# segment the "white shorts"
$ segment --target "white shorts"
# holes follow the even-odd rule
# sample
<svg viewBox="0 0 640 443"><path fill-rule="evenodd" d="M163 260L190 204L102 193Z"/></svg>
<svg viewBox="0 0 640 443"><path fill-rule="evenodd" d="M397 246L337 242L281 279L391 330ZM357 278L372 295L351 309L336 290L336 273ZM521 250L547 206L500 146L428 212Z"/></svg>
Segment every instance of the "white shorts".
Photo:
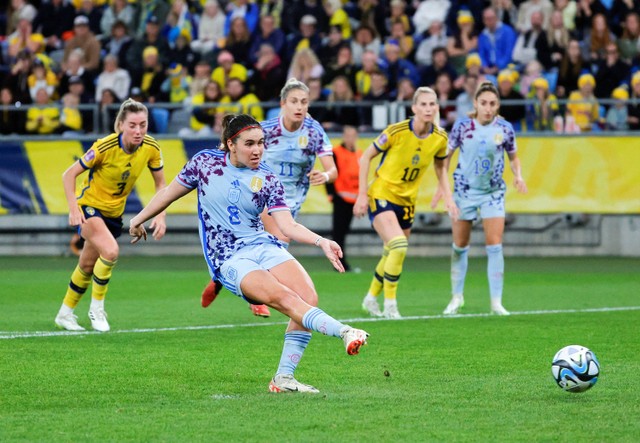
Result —
<svg viewBox="0 0 640 443"><path fill-rule="evenodd" d="M456 204L460 210L459 220L463 220L472 221L477 219L479 212L482 219L493 218L505 218L505 203L504 192L501 190L493 193L464 198L457 195L454 198Z"/></svg>
<svg viewBox="0 0 640 443"><path fill-rule="evenodd" d="M243 279L248 273L258 270L268 270L286 261L296 259L284 248L272 243L263 243L265 244L249 245L244 247L238 251L230 258L223 263L218 270L216 277L223 285L227 289L237 295L247 300L241 289L241 283Z"/></svg>

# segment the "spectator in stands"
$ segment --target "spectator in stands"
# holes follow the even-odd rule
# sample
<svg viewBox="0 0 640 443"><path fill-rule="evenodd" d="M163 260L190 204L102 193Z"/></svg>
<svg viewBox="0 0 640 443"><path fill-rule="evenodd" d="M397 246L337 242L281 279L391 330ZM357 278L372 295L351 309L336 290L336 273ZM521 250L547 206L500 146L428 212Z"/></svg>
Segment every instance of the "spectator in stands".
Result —
<svg viewBox="0 0 640 443"><path fill-rule="evenodd" d="M111 89L115 94L118 102L128 97L131 84L131 78L128 71L119 67L118 63L118 59L114 54L109 54L104 59L104 66L103 70L98 76L96 80L96 84L95 99L96 103L100 102L102 95L102 91L105 89Z"/></svg>
<svg viewBox="0 0 640 443"><path fill-rule="evenodd" d="M632 76L631 81L631 90L632 92L631 97L633 99L628 102L628 117L629 129L635 131L640 130L640 70Z"/></svg>
<svg viewBox="0 0 640 443"><path fill-rule="evenodd" d="M381 60L381 67L387 76L389 83L390 92L392 97L395 97L399 80L406 77L410 79L414 85L419 84L420 80L420 75L415 65L407 60L400 58L400 48L395 42L389 41L384 46L384 56Z"/></svg>
<svg viewBox="0 0 640 443"><path fill-rule="evenodd" d="M556 95L560 98L567 98L570 93L578 88L578 79L582 73L583 70L589 70L588 64L586 62L582 57L582 53L579 40L571 39L568 44L566 53L564 55L560 65L556 90Z"/></svg>
<svg viewBox="0 0 640 443"><path fill-rule="evenodd" d="M354 32L354 37L351 41L351 46L353 58L353 62L357 65L361 65L363 54L367 51L372 51L377 54L379 54L381 49L381 40L374 29L362 23Z"/></svg>
<svg viewBox="0 0 640 443"><path fill-rule="evenodd" d="M606 56L606 49L608 44L617 42L614 34L610 31L607 23L605 14L595 14L590 28L586 33L583 43L583 55L592 65L596 65L601 61L605 60ZM594 0L594 1L599 3L599 0Z"/></svg>
<svg viewBox="0 0 640 443"><path fill-rule="evenodd" d="M294 33L287 35L287 46L286 61L292 63L292 60L299 51L305 49L311 49L316 55L322 45L322 37L316 32L317 20L313 15L305 15L300 19L299 26L299 32Z"/></svg>
<svg viewBox="0 0 640 443"><path fill-rule="evenodd" d="M162 102L162 97L161 86L166 77L165 70L160 60L157 48L154 46L148 46L143 52L142 56L143 60L143 71L132 77L132 85L140 88L145 97L147 102L151 103Z"/></svg>
<svg viewBox="0 0 640 443"><path fill-rule="evenodd" d="M135 12L134 6L126 0L111 0L108 5L103 11L100 23L101 34L104 36L108 36L112 34L113 25L118 22L123 23L128 35L129 28L133 31L133 23Z"/></svg>
<svg viewBox="0 0 640 443"><path fill-rule="evenodd" d="M418 35L422 34L429 29L433 21L437 21L444 23L451 4L449 0L424 0L419 3L412 18L412 21L415 28L415 33Z"/></svg>
<svg viewBox="0 0 640 443"><path fill-rule="evenodd" d="M575 21L576 29L575 29L577 37L581 38L584 37L588 37L589 30L593 25L594 20L597 15L607 16L608 10L600 0L577 0L577 4L578 6ZM588 40L586 44L590 44Z"/></svg>
<svg viewBox="0 0 640 443"><path fill-rule="evenodd" d="M481 61L479 55L476 53L472 53L467 56L465 63L466 75L475 75L478 79L478 84L482 83L486 79L482 71Z"/></svg>
<svg viewBox="0 0 640 443"><path fill-rule="evenodd" d="M233 113L243 113L248 114L259 121L264 120L264 112L260 104L260 100L252 93L245 93L244 82L237 78L228 78L224 97L220 101L220 110L226 114Z"/></svg>
<svg viewBox="0 0 640 443"><path fill-rule="evenodd" d="M450 63L455 70L458 76L465 72L465 64L468 54L477 51L478 43L478 38L475 29L474 19L470 11L465 9L458 12L457 22L459 30L447 38L446 48ZM416 61L420 64L419 56L416 54ZM420 46L417 51L420 53Z"/></svg>
<svg viewBox="0 0 640 443"><path fill-rule="evenodd" d="M478 75L468 74L464 76L463 90L456 98L456 117L459 119L469 116L469 113L473 112L474 108L473 102L475 93L478 85Z"/></svg>
<svg viewBox="0 0 640 443"><path fill-rule="evenodd" d="M355 95L351 87L347 78L343 76L337 76L332 82L329 87L330 91L327 100L326 112L321 123L326 132L336 132L341 131L345 124L356 127L360 125L359 113L357 108L354 104L354 99Z"/></svg>
<svg viewBox="0 0 640 443"><path fill-rule="evenodd" d="M199 53L203 56L207 56L213 53L214 49L223 45L221 42L225 36L224 27L226 17L217 0L207 0L204 5L204 9L200 17L200 22L198 28L197 38L191 42L191 47L194 51Z"/></svg>
<svg viewBox="0 0 640 443"><path fill-rule="evenodd" d="M0 90L0 105L3 109L0 109L0 134L4 135L17 134L23 134L25 130L25 118L24 111L18 106L11 89L7 87L3 87Z"/></svg>
<svg viewBox="0 0 640 443"><path fill-rule="evenodd" d="M479 37L478 46L478 50L482 63L482 68L485 73L496 75L498 71L506 68L511 61L513 50L517 36L516 32L510 26L498 21L496 13L492 8L486 8L483 12L483 22L485 27Z"/></svg>
<svg viewBox="0 0 640 443"><path fill-rule="evenodd" d="M549 65L544 67L548 70L559 68L564 55L566 52L570 39L570 33L565 27L563 23L562 13L556 9L551 16L549 27L547 31L547 41L549 48Z"/></svg>
<svg viewBox="0 0 640 443"><path fill-rule="evenodd" d="M21 19L25 19L30 23L32 23L37 15L37 9L26 0L11 0L11 7L6 9L11 12L7 24L6 35L9 35L17 29L18 23Z"/></svg>
<svg viewBox="0 0 640 443"><path fill-rule="evenodd" d="M92 34L96 36L100 36L102 32L101 29L100 24L102 16L103 7L96 8L94 4L94 0L80 0L80 4L76 11L76 16L82 16L87 17L88 21L88 27Z"/></svg>
<svg viewBox="0 0 640 443"><path fill-rule="evenodd" d="M295 78L305 83L311 78L322 78L324 70L312 48L306 48L297 51L291 61L287 75L287 78Z"/></svg>
<svg viewBox="0 0 640 443"><path fill-rule="evenodd" d="M378 54L371 50L367 50L363 53L362 58L361 69L356 74L356 87L355 92L357 97L364 97L367 93L368 95L371 82L371 75L375 72L380 72Z"/></svg>
<svg viewBox="0 0 640 443"><path fill-rule="evenodd" d="M166 70L166 76L160 87L162 94L162 101L174 104L182 104L189 96L189 88L191 80L187 70L183 65L176 63L172 63Z"/></svg>
<svg viewBox="0 0 640 443"><path fill-rule="evenodd" d="M405 33L413 35L415 31L410 19L406 12L407 6L404 0L391 0L389 7L389 16L385 20L385 28L384 30L387 35L391 34L392 24L397 21L401 21L404 26Z"/></svg>
<svg viewBox="0 0 640 443"><path fill-rule="evenodd" d="M528 30L524 31L517 37L512 56L513 61L519 65L524 66L533 60L539 60L547 69L551 69L551 62L549 46L547 40L547 35L543 27L543 14L539 11L533 11L530 15L530 26Z"/></svg>
<svg viewBox="0 0 640 443"><path fill-rule="evenodd" d="M512 0L491 0L491 7L495 10L497 19L504 24L509 26L515 30L517 22L518 12L517 4Z"/></svg>
<svg viewBox="0 0 640 443"><path fill-rule="evenodd" d="M626 64L638 66L640 50L640 19L638 13L634 12L630 12L625 19L622 34L617 42L621 58ZM620 3L625 3L621 1Z"/></svg>
<svg viewBox="0 0 640 443"><path fill-rule="evenodd" d="M16 58L18 54L23 50L28 50L33 54L42 53L45 48L44 38L41 34L33 32L32 22L26 18L22 17L18 20L16 31L7 36L8 44L8 54L11 59Z"/></svg>
<svg viewBox="0 0 640 443"><path fill-rule="evenodd" d="M387 78L383 73L376 69L370 75L370 86L368 89L367 93L362 96L361 100L366 103L358 108L359 114L360 125L358 129L363 132L373 131L373 114L374 110L372 102L379 102L385 105L390 99L387 89Z"/></svg>
<svg viewBox="0 0 640 443"><path fill-rule="evenodd" d="M249 55L249 60L251 65L255 65L258 60L262 44L269 44L280 58L284 53L285 48L286 36L281 29L275 27L275 17L269 15L265 15L260 18L259 29L251 44ZM273 95L277 96L277 92Z"/></svg>
<svg viewBox="0 0 640 443"><path fill-rule="evenodd" d="M33 107L29 108L27 112L26 130L29 134L40 135L46 135L55 133L59 127L60 123L60 114L58 106L52 103L46 88L39 88L36 93L36 99Z"/></svg>
<svg viewBox="0 0 640 443"><path fill-rule="evenodd" d="M234 57L228 50L223 50L218 54L217 61L218 66L214 70L211 76L211 78L219 84L221 90L225 90L229 78L237 78L244 82L246 82L248 78L247 69L241 64L235 62Z"/></svg>
<svg viewBox="0 0 640 443"><path fill-rule="evenodd" d="M4 86L8 87L13 93L15 101L24 104L30 104L32 101L29 89L28 78L31 74L33 61L33 56L30 50L22 50L17 55L15 63L12 65L9 73L5 79Z"/></svg>
<svg viewBox="0 0 640 443"><path fill-rule="evenodd" d="M257 27L260 15L260 11L257 4L248 0L232 0L227 5L227 14L226 16L224 33L226 37L232 32L233 22L236 18L242 18L244 21L250 35L253 34Z"/></svg>
<svg viewBox="0 0 640 443"><path fill-rule="evenodd" d="M568 32L573 33L576 29L576 16L578 8L576 1L572 0L554 0L554 4L555 10L560 11L562 15L562 20L565 28Z"/></svg>
<svg viewBox="0 0 640 443"><path fill-rule="evenodd" d="M335 64L337 60L338 52L341 47L349 43L342 38L342 34L340 28L337 26L331 26L329 29L329 33L326 39L323 39L323 43L317 54L316 54L322 66L329 66Z"/></svg>
<svg viewBox="0 0 640 443"><path fill-rule="evenodd" d="M194 74L190 86L190 90L189 95L192 97L203 92L208 82L212 80L211 76L212 72L211 66L208 61L204 60L200 60L194 68Z"/></svg>
<svg viewBox="0 0 640 443"><path fill-rule="evenodd" d="M80 135L83 131L83 119L78 107L80 103L79 98L76 94L68 93L62 97L62 107L60 115L60 126L58 127L56 132L61 134L66 137L74 137Z"/></svg>
<svg viewBox="0 0 640 443"><path fill-rule="evenodd" d="M593 93L596 85L595 78L590 74L582 74L578 80L578 90L574 91L569 95L567 107L567 114L566 119L571 118L579 128L581 132L590 132L599 123L600 117L600 112L598 100Z"/></svg>
<svg viewBox="0 0 640 443"><path fill-rule="evenodd" d="M94 97L93 92L88 93L86 89L84 80L78 76L72 76L67 80L68 90L64 95L68 93L72 94L76 96L80 105L86 105L94 102ZM82 118L82 127L85 132L92 132L94 128L94 117L95 117L93 109L84 109L80 111Z"/></svg>
<svg viewBox="0 0 640 443"><path fill-rule="evenodd" d="M263 43L258 53L258 58L254 66L255 71L252 77L253 91L260 101L266 102L279 100L278 91L275 85L280 85L285 83L286 79L286 71L279 56L273 47L268 43Z"/></svg>
<svg viewBox="0 0 640 443"><path fill-rule="evenodd" d="M547 30L549 26L549 22L553 8L553 3L549 0L527 0L519 4L517 22L514 28L521 34L529 31L534 28L534 23L531 19L535 12L536 13L540 14L541 23L539 23L540 30Z"/></svg>
<svg viewBox="0 0 640 443"><path fill-rule="evenodd" d="M326 85L332 83L335 78L342 76L346 78L352 91L356 91L356 78L357 68L352 59L351 47L347 44L340 47L336 61L327 68L322 78L323 84Z"/></svg>
<svg viewBox="0 0 640 443"><path fill-rule="evenodd" d="M174 48L179 37L184 36L191 42L196 35L197 22L195 17L191 14L186 0L173 0L165 23L160 32L166 38L170 48ZM176 60L171 58L171 62L179 62Z"/></svg>
<svg viewBox="0 0 640 443"><path fill-rule="evenodd" d="M149 22L156 24L158 27L158 32L165 23L168 14L170 10L170 6L166 0L139 0L133 22L133 31L137 39L141 39L149 33L148 26Z"/></svg>
<svg viewBox="0 0 640 443"><path fill-rule="evenodd" d="M605 47L606 53L605 59L598 63L595 78L596 82L595 97L606 98L610 97L614 89L624 83L628 84L630 75L630 66L620 59L618 49L616 44L612 42Z"/></svg>
<svg viewBox="0 0 640 443"><path fill-rule="evenodd" d="M69 92L70 77L76 77L80 79L83 84L83 91L81 103L89 103L93 101L94 97L95 77L82 65L83 55L82 49L78 48L70 52L67 61L66 66L60 78L59 91L59 95L61 96Z"/></svg>
<svg viewBox="0 0 640 443"><path fill-rule="evenodd" d="M534 131L551 131L555 129L554 126L555 119L560 116L560 110L557 102L557 98L550 91L548 81L543 78L538 78L533 81L529 94L529 98L533 99L534 103L531 107L531 114L530 118L532 122Z"/></svg>
<svg viewBox="0 0 640 443"><path fill-rule="evenodd" d="M106 35L103 39L102 47L103 47L105 53L117 57L119 66L127 66L127 53L133 42L132 38L127 33L127 26L124 21L116 20L113 24L109 35Z"/></svg>
<svg viewBox="0 0 640 443"><path fill-rule="evenodd" d="M432 56L435 48L447 48L448 44L448 39L442 21L434 20L429 28L425 33L424 39L420 42L416 51L415 58L416 64L422 69L431 65L433 62Z"/></svg>
<svg viewBox="0 0 640 443"><path fill-rule="evenodd" d="M626 87L617 87L612 93L611 98L615 99L615 103L608 110L606 114L606 127L610 130L625 131L629 129L628 118L628 109L627 105L629 97L628 91Z"/></svg>
<svg viewBox="0 0 640 443"><path fill-rule="evenodd" d="M350 40L352 36L352 32L351 25L348 14L345 11L341 0L324 0L323 3L326 13L329 18L329 26L339 26L341 30L343 39L346 40Z"/></svg>
<svg viewBox="0 0 640 443"><path fill-rule="evenodd" d="M359 171L359 162L362 152L357 146L358 136L358 131L355 127L346 125L342 132L342 142L332 148L338 176L334 183L327 183L327 192L333 207L332 214L332 239L342 247L343 254L340 260L346 272L353 271L359 274L360 268L351 268L346 257L346 241L347 235L350 231L353 217L353 209L358 193Z"/></svg>
<svg viewBox="0 0 640 443"><path fill-rule="evenodd" d="M232 20L230 32L227 36L224 46L224 48L232 54L236 62L248 68L252 66L250 59L251 38L251 34L243 17L237 17Z"/></svg>
<svg viewBox="0 0 640 443"><path fill-rule="evenodd" d="M42 2L38 9L38 13L33 23L33 28L38 32L44 36L46 44L46 51L49 53L55 50L62 50L64 45L64 39L73 29L73 22L76 14L73 5L66 0L53 0L46 2Z"/></svg>
<svg viewBox="0 0 640 443"><path fill-rule="evenodd" d="M447 52L444 47L435 47L432 52L432 64L422 69L421 76L421 84L433 87L439 74L446 73L454 82L458 77L457 72L449 62Z"/></svg>
<svg viewBox="0 0 640 443"><path fill-rule="evenodd" d="M514 79L514 73L509 70L502 70L497 78L500 103L500 115L508 122L515 126L516 130L527 127L524 118L525 118L526 110L523 104L508 104L504 101L518 100L523 102L524 98L522 94L514 89L515 82Z"/></svg>
<svg viewBox="0 0 640 443"><path fill-rule="evenodd" d="M118 98L112 90L108 89L104 89L98 103L100 108L99 129L100 133L105 134L111 131L115 122L118 109L116 105L119 103Z"/></svg>
<svg viewBox="0 0 640 443"><path fill-rule="evenodd" d="M190 35L188 32L184 32L177 36L174 44L169 53L169 58L174 63L180 64L185 67L188 73L192 74L194 71L196 63L200 60L200 54L193 51L190 46Z"/></svg>
<svg viewBox="0 0 640 443"><path fill-rule="evenodd" d="M58 79L54 72L49 69L45 64L42 59L36 56L34 59L32 66L32 72L28 77L29 92L31 96L32 101L36 102L36 94L39 89L45 88L50 98L55 100L58 96L57 85L58 87Z"/></svg>
<svg viewBox="0 0 640 443"><path fill-rule="evenodd" d="M160 62L164 65L168 65L169 61L168 57L170 52L170 48L165 38L160 35L160 19L155 15L148 18L143 33L140 37L135 38L126 56L127 60L126 65L132 76L140 75L144 69L143 64L143 52L147 47L152 46L156 48L160 58Z"/></svg>
<svg viewBox="0 0 640 443"><path fill-rule="evenodd" d="M611 2L607 3L610 7L608 15L612 30L616 35L620 36L628 25L626 18L631 14L636 14L640 13L640 2L637 0L614 0Z"/></svg>
<svg viewBox="0 0 640 443"><path fill-rule="evenodd" d="M400 48L400 57L407 60L413 62L415 59L414 55L415 51L415 44L413 36L406 34L404 26L401 21L396 21L392 26L391 34L387 37L387 41L392 40L396 42Z"/></svg>
<svg viewBox="0 0 640 443"><path fill-rule="evenodd" d="M89 30L89 20L86 16L80 15L74 19L74 36L65 42L63 61L63 69L67 69L66 65L70 53L76 49L81 49L83 54L81 65L89 74L93 76L97 75L97 70L100 64L101 45L93 33Z"/></svg>
<svg viewBox="0 0 640 443"><path fill-rule="evenodd" d="M433 88L437 95L440 108L440 120L438 124L446 130L450 130L457 117L456 110L455 101L459 93L460 92L453 87L453 81L449 74L445 72L441 72L437 77Z"/></svg>
<svg viewBox="0 0 640 443"><path fill-rule="evenodd" d="M200 137L210 137L221 130L222 114L217 106L223 96L220 88L217 82L210 79L202 92L195 95L191 101L192 108L190 122L190 128L181 128L178 134L181 137L191 136Z"/></svg>

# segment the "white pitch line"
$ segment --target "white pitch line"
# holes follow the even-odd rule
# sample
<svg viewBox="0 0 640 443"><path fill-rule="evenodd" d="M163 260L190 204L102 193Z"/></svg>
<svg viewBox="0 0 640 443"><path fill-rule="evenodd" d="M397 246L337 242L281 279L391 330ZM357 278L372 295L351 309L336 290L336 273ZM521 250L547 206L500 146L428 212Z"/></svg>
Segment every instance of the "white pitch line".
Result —
<svg viewBox="0 0 640 443"><path fill-rule="evenodd" d="M175 327L113 330L109 334L146 333L181 331L188 331L209 330L246 327L261 327L287 324L287 322L265 322L263 323L228 324L218 325L186 326ZM611 307L553 310L512 311L511 316L528 315L541 315L583 313L595 313L629 311L640 311L640 306L627 306L625 307ZM478 318L483 317L498 317L489 313L470 313L468 314L444 315L406 316L396 320L373 317L342 319L341 322L368 322L422 320ZM81 331L77 332L65 331L0 331L0 340L5 339L31 338L73 336L98 335L103 333L92 331Z"/></svg>

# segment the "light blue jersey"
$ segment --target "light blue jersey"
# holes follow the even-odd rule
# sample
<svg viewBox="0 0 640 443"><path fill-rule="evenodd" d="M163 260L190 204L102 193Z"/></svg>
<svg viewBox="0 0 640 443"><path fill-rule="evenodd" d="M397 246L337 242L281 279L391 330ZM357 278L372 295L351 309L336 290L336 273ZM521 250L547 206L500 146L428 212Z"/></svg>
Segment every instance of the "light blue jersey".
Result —
<svg viewBox="0 0 640 443"><path fill-rule="evenodd" d="M198 189L198 203L199 229L204 255L212 275L221 267L224 262L245 246L265 244L272 244L282 247L277 238L265 231L259 214L267 207L269 212L289 210L284 197L284 189L279 179L266 164L261 163L258 169L240 168L234 167L229 160L228 153L220 150L204 150L192 157L175 179L188 189Z"/></svg>
<svg viewBox="0 0 640 443"><path fill-rule="evenodd" d="M450 152L460 148L457 167L454 172L454 192L458 197L467 198L494 193L498 191L504 192L506 187L503 177L505 162L505 153L513 153L517 150L514 131L512 125L503 119L498 117L486 125L481 125L476 119L466 118L459 120L455 123L449 136L448 147Z"/></svg>
<svg viewBox="0 0 640 443"><path fill-rule="evenodd" d="M261 122L265 138L265 151L263 159L277 175L285 189L286 200L295 218L305 200L310 184L308 175L314 166L316 157L333 155L332 145L322 126L315 120L309 117L305 118L300 128L294 132L290 132L285 129L281 116Z"/></svg>

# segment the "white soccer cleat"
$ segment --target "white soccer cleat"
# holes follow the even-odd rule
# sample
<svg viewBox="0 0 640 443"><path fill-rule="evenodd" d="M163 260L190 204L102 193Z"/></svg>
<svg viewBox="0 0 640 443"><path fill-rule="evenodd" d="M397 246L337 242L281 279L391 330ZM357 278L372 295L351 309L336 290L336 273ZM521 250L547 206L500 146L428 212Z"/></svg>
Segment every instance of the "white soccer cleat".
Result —
<svg viewBox="0 0 640 443"><path fill-rule="evenodd" d="M367 339L369 335L366 331L358 329L353 328L349 326L345 326L340 333L340 337L343 339L347 353L347 354L352 355L358 354L361 347L367 344Z"/></svg>
<svg viewBox="0 0 640 443"><path fill-rule="evenodd" d="M362 308L369 313L372 317L382 317L383 313L381 312L376 298L368 294L363 300L362 304Z"/></svg>
<svg viewBox="0 0 640 443"><path fill-rule="evenodd" d="M450 302L443 312L444 315L453 315L458 313L459 309L463 307L464 305L464 299L463 295L453 295L453 296Z"/></svg>
<svg viewBox="0 0 640 443"><path fill-rule="evenodd" d="M88 314L91 321L92 328L97 331L102 332L106 332L110 331L110 327L107 318L107 313L102 309L97 309L95 310L90 310Z"/></svg>
<svg viewBox="0 0 640 443"><path fill-rule="evenodd" d="M384 304L384 309L383 316L388 319L400 319L402 318L400 314L398 308L396 299L390 300L385 299Z"/></svg>
<svg viewBox="0 0 640 443"><path fill-rule="evenodd" d="M315 394L320 393L318 389L310 385L304 384L296 380L292 374L276 374L269 384L269 391L275 393L298 392Z"/></svg>
<svg viewBox="0 0 640 443"><path fill-rule="evenodd" d="M502 316L507 316L511 315L509 311L508 311L500 304L492 304L491 311L492 314Z"/></svg>
<svg viewBox="0 0 640 443"><path fill-rule="evenodd" d="M77 321L78 317L72 313L66 314L66 315L58 313L55 319L55 324L59 327L66 330L71 331L85 331L85 328L79 325Z"/></svg>

